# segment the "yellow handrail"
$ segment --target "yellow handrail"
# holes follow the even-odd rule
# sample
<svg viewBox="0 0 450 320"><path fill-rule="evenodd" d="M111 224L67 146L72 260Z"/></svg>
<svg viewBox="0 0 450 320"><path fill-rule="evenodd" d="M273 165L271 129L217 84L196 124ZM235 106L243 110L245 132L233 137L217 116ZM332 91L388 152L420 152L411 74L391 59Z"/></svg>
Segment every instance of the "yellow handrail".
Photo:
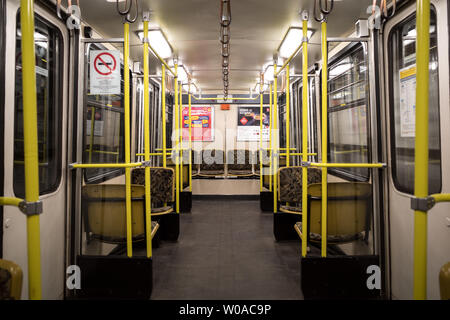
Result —
<svg viewBox="0 0 450 320"><path fill-rule="evenodd" d="M21 8L20 12L22 39L21 43L22 55L22 73L24 140L25 200L28 202L35 202L39 201L39 189L38 148L37 137L38 133L37 124L36 80L35 67L35 48L34 35L35 31L34 18L34 0L21 0ZM27 215L27 234L29 297L32 300L41 300L41 287L40 234L40 218L38 213L33 215Z"/></svg>
<svg viewBox="0 0 450 320"><path fill-rule="evenodd" d="M163 167L166 168L167 164L167 153L166 130L166 95L165 91L166 89L165 78L166 72L166 68L164 64L162 64L162 78L161 82L162 98L162 132L163 138L162 136L163 144L162 149L156 149L157 151L162 150L163 152Z"/></svg>
<svg viewBox="0 0 450 320"><path fill-rule="evenodd" d="M312 162L314 163L309 163L309 166L315 167L328 168L382 168L386 166L386 164L382 163L316 163Z"/></svg>
<svg viewBox="0 0 450 320"><path fill-rule="evenodd" d="M182 192L184 188L183 181L183 152L183 137L182 133L183 129L183 117L182 113L183 109L182 98L182 84L180 81L179 90L179 137L180 141L179 145L179 149L180 157L179 155L180 162L179 160L180 166L180 192Z"/></svg>
<svg viewBox="0 0 450 320"><path fill-rule="evenodd" d="M430 17L430 0L416 0L417 7L416 10L417 24L416 28L417 32L416 53L417 60L416 91L416 116L415 139L415 182L414 189L416 198L424 198L428 196L428 156L429 144L428 137L429 133L428 129L429 111L429 55L430 41L429 37ZM427 211L415 210L414 219L414 299L419 300L425 300L427 297Z"/></svg>
<svg viewBox="0 0 450 320"><path fill-rule="evenodd" d="M290 167L290 70L289 63L286 67L286 167Z"/></svg>
<svg viewBox="0 0 450 320"><path fill-rule="evenodd" d="M196 100L225 100L223 101L230 100L257 100L261 94L259 94L259 95L253 98L235 97L236 98L230 97L225 98L219 97L203 97L205 98L195 97L193 94L192 97Z"/></svg>
<svg viewBox="0 0 450 320"><path fill-rule="evenodd" d="M73 164L72 167L77 169L102 168L133 168L142 166L143 164L142 162L138 162L136 163L100 163L94 164L96 163L82 164Z"/></svg>
<svg viewBox="0 0 450 320"><path fill-rule="evenodd" d="M175 102L174 100L174 105L175 129L175 139L174 144L172 144L173 149L176 151L175 166L176 170L176 212L178 213L180 212L179 185L180 178L179 165L179 147L178 143L179 141L179 137L177 131L179 127L178 123L180 119L179 120L178 109L178 76L175 76L174 90ZM178 65L179 64L175 63L175 73L178 74Z"/></svg>
<svg viewBox="0 0 450 320"><path fill-rule="evenodd" d="M23 200L23 199L11 197L0 197L0 206L6 206L6 205L10 206L14 206L18 207L19 205Z"/></svg>
<svg viewBox="0 0 450 320"><path fill-rule="evenodd" d="M262 152L263 130L263 95L260 94L260 135L259 133L260 141L259 159L260 163L260 172L259 176L260 180L260 193L263 189L263 177ZM260 88L260 92L262 92L263 86L262 81L262 77L261 75Z"/></svg>
<svg viewBox="0 0 450 320"><path fill-rule="evenodd" d="M327 156L328 152L327 147L328 123L328 53L327 30L327 23L326 20L321 23L321 38L322 60L322 136L322 158L321 160L324 165L322 168L322 177L321 181L322 185L322 204L321 208L322 212L321 235L321 256L326 258L327 252L327 177L328 173L327 166Z"/></svg>
<svg viewBox="0 0 450 320"><path fill-rule="evenodd" d="M189 94L189 102L188 100L189 106L189 191L192 192L192 117L191 110L192 105L191 102L191 94Z"/></svg>
<svg viewBox="0 0 450 320"><path fill-rule="evenodd" d="M125 146L125 164L129 164L131 162L130 157L130 95L129 86L130 82L129 73L129 23L125 22L124 25L124 116L125 128L124 132ZM131 171L130 167L125 167L125 180L126 200L127 242L127 256L132 258L132 224L131 201ZM145 102L145 97L148 91L144 91L144 100Z"/></svg>
<svg viewBox="0 0 450 320"><path fill-rule="evenodd" d="M307 31L307 18L305 17L302 24L303 32L303 40L302 38L303 45L302 56L303 54L302 69L303 74L302 107L302 154L302 161L305 162L309 159L307 154L308 150L308 75L308 54ZM307 228L308 224L307 223L307 191L308 193L307 184L307 176L308 172L306 167L302 167L302 227L303 231L302 248L302 256L305 257L307 253L307 236L309 231Z"/></svg>
<svg viewBox="0 0 450 320"><path fill-rule="evenodd" d="M144 41L143 46L144 91L144 153L145 151L144 157L145 161L150 161L150 117L149 86L149 62L148 51L149 41ZM151 172L149 167L145 167L145 203L146 225L147 257L152 258L152 248L151 225ZM144 38L148 40L148 26L149 22L147 17L143 20L144 26Z"/></svg>
<svg viewBox="0 0 450 320"><path fill-rule="evenodd" d="M278 148L279 144L278 121L278 113L277 98L278 100L277 93L277 78L278 77L274 76L274 89L273 94L274 96L273 101L274 111L273 118L274 124L273 128L275 132L275 138L273 142L273 146L272 147L274 151L272 162L273 162L273 172L277 172L278 168ZM277 213L278 204L277 199L278 194L277 193L277 175L273 174L273 199L274 213ZM276 62L273 66L274 70L274 74L276 74L277 68Z"/></svg>
<svg viewBox="0 0 450 320"><path fill-rule="evenodd" d="M270 116L270 120L269 143L270 148L266 150L269 150L270 167L269 182L269 191L272 191L272 176L274 171L273 171L272 150L272 144L273 136L272 138L273 124L273 92L272 87L273 89L272 83L270 83L269 94Z"/></svg>
<svg viewBox="0 0 450 320"><path fill-rule="evenodd" d="M450 202L450 194L434 194L429 196L435 200L436 203L443 202Z"/></svg>

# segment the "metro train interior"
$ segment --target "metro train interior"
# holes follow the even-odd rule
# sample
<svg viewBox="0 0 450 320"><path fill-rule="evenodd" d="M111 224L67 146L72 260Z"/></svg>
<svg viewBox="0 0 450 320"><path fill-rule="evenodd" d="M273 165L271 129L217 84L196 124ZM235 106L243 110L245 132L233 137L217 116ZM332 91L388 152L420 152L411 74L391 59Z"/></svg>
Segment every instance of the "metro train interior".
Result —
<svg viewBox="0 0 450 320"><path fill-rule="evenodd" d="M450 300L450 147L445 137L450 137L449 34L450 0L203 0L0 0L0 159L0 300L304 300Z"/></svg>

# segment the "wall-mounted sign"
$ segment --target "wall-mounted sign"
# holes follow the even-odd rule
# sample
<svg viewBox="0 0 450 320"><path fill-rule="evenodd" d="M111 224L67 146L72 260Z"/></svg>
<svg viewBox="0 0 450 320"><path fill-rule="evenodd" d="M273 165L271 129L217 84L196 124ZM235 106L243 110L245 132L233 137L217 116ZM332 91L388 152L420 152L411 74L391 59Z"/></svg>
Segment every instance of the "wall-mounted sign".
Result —
<svg viewBox="0 0 450 320"><path fill-rule="evenodd" d="M263 141L269 141L270 119L270 107L263 107L263 113L261 118L260 113L260 107L252 106L247 106L245 107L238 107L237 110L238 115L237 118L237 141L260 141L260 121L262 120L263 129L262 136Z"/></svg>
<svg viewBox="0 0 450 320"><path fill-rule="evenodd" d="M115 94L121 94L121 89L120 84L121 80L120 69L120 51L114 50L95 50L90 52L90 94L98 94L102 95Z"/></svg>
<svg viewBox="0 0 450 320"><path fill-rule="evenodd" d="M214 141L214 106L204 106L200 107L194 106L196 107L191 107L191 118L192 120L191 127L192 125L191 134L192 141ZM183 107L182 115L183 121L183 140L188 141L189 139L189 107Z"/></svg>
<svg viewBox="0 0 450 320"><path fill-rule="evenodd" d="M415 99L416 89L416 65L399 70L400 90L400 137L415 137L415 111L416 103Z"/></svg>

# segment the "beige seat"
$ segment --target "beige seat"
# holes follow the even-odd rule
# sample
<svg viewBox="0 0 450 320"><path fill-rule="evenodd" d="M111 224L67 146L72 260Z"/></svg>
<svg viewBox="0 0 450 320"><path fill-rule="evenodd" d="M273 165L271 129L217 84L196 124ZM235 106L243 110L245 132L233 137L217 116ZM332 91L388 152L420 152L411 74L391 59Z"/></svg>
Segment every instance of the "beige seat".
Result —
<svg viewBox="0 0 450 320"><path fill-rule="evenodd" d="M152 216L167 214L173 212L173 208L170 203L174 202L174 171L172 168L152 167L150 170L151 192L151 199L152 207L151 212ZM137 168L132 170L131 175L131 183L145 186L145 168Z"/></svg>
<svg viewBox="0 0 450 320"><path fill-rule="evenodd" d="M450 261L443 265L440 271L439 278L440 288L440 292L441 300L450 300Z"/></svg>
<svg viewBox="0 0 450 320"><path fill-rule="evenodd" d="M83 210L85 229L89 239L95 239L103 242L115 244L126 244L127 236L125 185L107 184L101 185L87 185L82 188ZM131 185L131 197L132 201L131 205L132 217L132 241L137 242L144 241L146 236L145 211L145 187L138 185ZM159 227L156 222L152 222L152 239Z"/></svg>
<svg viewBox="0 0 450 320"><path fill-rule="evenodd" d="M295 167L286 167L278 170L278 198L281 203L280 208L281 212L296 214L300 214L302 210L301 208L302 196L302 167L297 166ZM308 184L316 183L321 181L321 170L314 168L307 168L308 172Z"/></svg>
<svg viewBox="0 0 450 320"><path fill-rule="evenodd" d="M23 274L22 270L18 265L11 261L0 259L0 300L21 300L21 294L23 278Z"/></svg>
<svg viewBox="0 0 450 320"><path fill-rule="evenodd" d="M340 244L357 241L368 237L368 233L372 208L372 187L370 183L350 182L340 182L338 183L328 183L327 218L327 242L330 244ZM317 183L308 186L308 209L309 241L314 242L321 242L322 203L321 192L322 188L321 184ZM302 225L300 221L294 226L301 238L302 230Z"/></svg>

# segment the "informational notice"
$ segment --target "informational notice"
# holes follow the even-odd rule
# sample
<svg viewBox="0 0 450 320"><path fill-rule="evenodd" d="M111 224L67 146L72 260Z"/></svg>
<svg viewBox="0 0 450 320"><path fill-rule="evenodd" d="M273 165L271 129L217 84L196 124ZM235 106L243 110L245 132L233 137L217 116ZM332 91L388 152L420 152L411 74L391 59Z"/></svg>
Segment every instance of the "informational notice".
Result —
<svg viewBox="0 0 450 320"><path fill-rule="evenodd" d="M416 65L399 70L400 90L400 137L415 137L415 126L416 92Z"/></svg>
<svg viewBox="0 0 450 320"><path fill-rule="evenodd" d="M100 110L95 110L94 118L94 122L92 124L92 112L90 108L87 114L86 127L86 135L89 136L91 135L91 129L93 129L94 135L95 136L103 136L104 126L103 116L103 112Z"/></svg>
<svg viewBox="0 0 450 320"><path fill-rule="evenodd" d="M202 141L209 142L214 141L214 106L196 106L191 108L191 117L192 121L191 126L191 141ZM188 142L189 138L189 107L183 107L182 113L183 123L182 127L183 133L183 140Z"/></svg>
<svg viewBox="0 0 450 320"><path fill-rule="evenodd" d="M237 108L237 141L260 141L260 121L262 120L263 131L262 134L262 141L269 141L270 119L270 108L266 107L263 107L263 113L261 117L260 112L260 106L243 106Z"/></svg>
<svg viewBox="0 0 450 320"><path fill-rule="evenodd" d="M90 94L106 95L115 94L120 94L121 92L120 55L120 51L114 50L95 50L90 52Z"/></svg>

